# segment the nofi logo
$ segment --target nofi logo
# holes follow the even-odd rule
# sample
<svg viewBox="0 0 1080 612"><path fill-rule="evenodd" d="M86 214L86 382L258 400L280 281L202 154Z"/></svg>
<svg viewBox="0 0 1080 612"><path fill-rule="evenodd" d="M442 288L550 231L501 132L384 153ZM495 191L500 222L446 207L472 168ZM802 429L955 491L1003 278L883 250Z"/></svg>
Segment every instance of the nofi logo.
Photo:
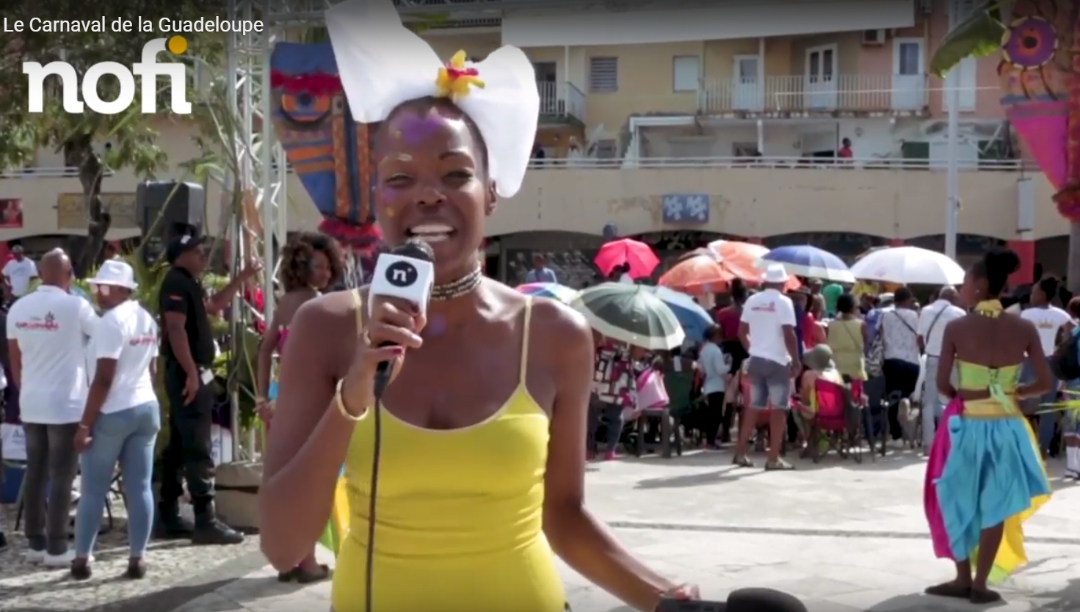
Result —
<svg viewBox="0 0 1080 612"><path fill-rule="evenodd" d="M192 113L192 104L187 100L185 64L178 62L158 63L157 55L166 50L175 55L182 55L187 49L187 41L181 36L174 36L168 39L162 38L151 40L144 45L140 61L128 67L116 62L100 62L89 67L83 75L81 85L75 68L66 61L54 61L44 65L37 62L23 62L22 69L28 80L28 113L44 113L44 80L51 75L60 76L63 106L66 112L76 114L85 113L85 108L102 115L116 115L128 109L134 101L137 90L135 76L139 77L141 85L141 113L146 114L157 113L157 77L164 76L170 80L170 109L174 114L187 115ZM112 75L119 80L119 91L115 100L102 100L97 89L98 82L104 75Z"/></svg>

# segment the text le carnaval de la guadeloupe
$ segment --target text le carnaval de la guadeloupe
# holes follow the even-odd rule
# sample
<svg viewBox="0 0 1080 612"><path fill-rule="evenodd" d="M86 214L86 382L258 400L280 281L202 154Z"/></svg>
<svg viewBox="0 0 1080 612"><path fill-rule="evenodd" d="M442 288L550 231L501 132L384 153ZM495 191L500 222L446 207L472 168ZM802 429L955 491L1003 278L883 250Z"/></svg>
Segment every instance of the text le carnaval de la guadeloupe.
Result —
<svg viewBox="0 0 1080 612"><path fill-rule="evenodd" d="M153 20L137 16L129 18L121 17L110 18L102 16L96 19L74 20L47 20L39 18L19 19L3 18L3 32L68 33L81 33L132 32L164 34L211 33L225 33L232 32L243 34L254 32L263 32L265 26L261 20L228 20L217 16L197 19L178 19L163 17Z"/></svg>

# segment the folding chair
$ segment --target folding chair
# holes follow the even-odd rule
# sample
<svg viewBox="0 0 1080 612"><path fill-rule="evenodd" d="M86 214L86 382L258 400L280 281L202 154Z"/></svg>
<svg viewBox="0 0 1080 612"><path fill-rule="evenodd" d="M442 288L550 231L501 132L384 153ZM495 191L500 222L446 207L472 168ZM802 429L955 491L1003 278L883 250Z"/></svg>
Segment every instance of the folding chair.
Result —
<svg viewBox="0 0 1080 612"><path fill-rule="evenodd" d="M860 431L861 427L859 411L851 399L851 392L846 386L827 380L819 379L814 382L817 402L817 412L810 412L803 405L798 406L803 415L809 422L809 435L808 446L813 463L818 463L821 458L819 441L824 439L833 450L842 458L852 457L856 463L862 463ZM851 453L854 448L857 452Z"/></svg>

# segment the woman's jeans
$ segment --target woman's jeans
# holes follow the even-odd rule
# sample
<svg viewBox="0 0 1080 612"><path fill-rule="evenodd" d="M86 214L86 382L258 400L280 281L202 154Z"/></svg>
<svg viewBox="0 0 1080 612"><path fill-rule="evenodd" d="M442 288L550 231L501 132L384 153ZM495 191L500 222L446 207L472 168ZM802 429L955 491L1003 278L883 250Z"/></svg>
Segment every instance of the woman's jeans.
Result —
<svg viewBox="0 0 1080 612"><path fill-rule="evenodd" d="M131 558L141 558L144 554L152 531L154 506L151 479L156 438L160 428L160 415L158 402L150 402L127 409L99 416L91 432L91 446L80 456L81 474L81 496L77 507L75 538L77 558L87 558L92 550L99 530L106 501L116 466L119 461L128 516L128 536Z"/></svg>

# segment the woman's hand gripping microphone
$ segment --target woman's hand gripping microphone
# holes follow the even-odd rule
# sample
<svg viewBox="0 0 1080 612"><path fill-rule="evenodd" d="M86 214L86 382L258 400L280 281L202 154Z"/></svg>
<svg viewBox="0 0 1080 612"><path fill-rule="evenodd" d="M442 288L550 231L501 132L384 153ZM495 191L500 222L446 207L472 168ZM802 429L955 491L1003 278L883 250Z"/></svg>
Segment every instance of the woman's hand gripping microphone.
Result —
<svg viewBox="0 0 1080 612"><path fill-rule="evenodd" d="M420 333L426 324L426 319L416 306L405 300L394 298L373 297L372 311L349 370L342 384L342 400L347 410L358 417L375 405L376 375L382 364L387 364L389 374L388 387L401 371L407 350L420 348L423 342Z"/></svg>

